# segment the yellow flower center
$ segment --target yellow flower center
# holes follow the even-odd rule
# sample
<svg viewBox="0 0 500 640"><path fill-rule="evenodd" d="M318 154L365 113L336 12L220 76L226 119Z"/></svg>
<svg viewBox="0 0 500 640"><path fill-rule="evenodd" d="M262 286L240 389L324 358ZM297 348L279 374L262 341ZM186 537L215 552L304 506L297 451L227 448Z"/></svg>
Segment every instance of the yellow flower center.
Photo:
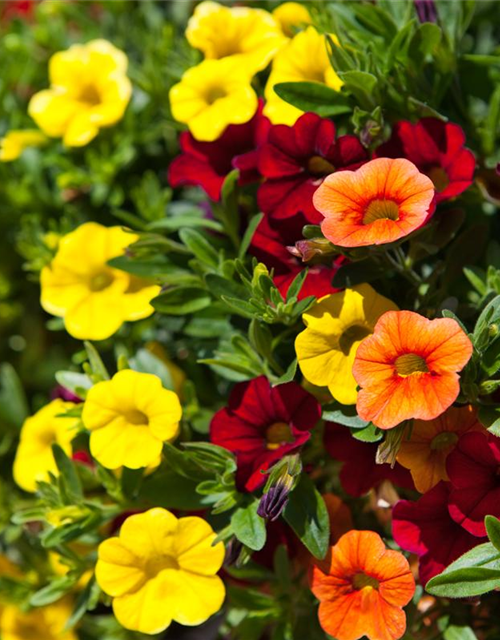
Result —
<svg viewBox="0 0 500 640"><path fill-rule="evenodd" d="M444 190L449 184L449 180L448 176L445 171L442 167L437 166L429 169L427 173L428 177L431 179L435 187L436 191L440 192Z"/></svg>
<svg viewBox="0 0 500 640"><path fill-rule="evenodd" d="M416 373L428 373L429 371L425 359L418 355L413 353L409 353L398 357L395 362L395 367L398 374L402 377L406 377Z"/></svg>
<svg viewBox="0 0 500 640"><path fill-rule="evenodd" d="M139 426L143 426L148 425L149 419L147 415L141 411L136 409L134 409L125 413L125 418L128 423Z"/></svg>
<svg viewBox="0 0 500 640"><path fill-rule="evenodd" d="M320 156L313 156L308 160L307 167L308 172L314 175L323 176L329 175L335 171L335 167L328 161L324 158Z"/></svg>
<svg viewBox="0 0 500 640"><path fill-rule="evenodd" d="M145 568L145 572L148 578L151 579L157 576L162 570L168 569L179 570L179 565L177 559L172 556L168 555L158 555L160 556L155 556L147 560Z"/></svg>
<svg viewBox="0 0 500 640"><path fill-rule="evenodd" d="M294 438L291 429L289 425L283 422L279 422L271 425L266 431L266 438L267 444L266 446L268 450L273 450L278 449L282 444L293 442Z"/></svg>
<svg viewBox="0 0 500 640"><path fill-rule="evenodd" d="M365 211L363 218L363 224L367 225L372 223L377 220L386 219L395 221L399 219L399 207L397 203L391 200L379 199L371 201Z"/></svg>
<svg viewBox="0 0 500 640"><path fill-rule="evenodd" d="M83 85L79 93L79 100L85 103L90 106L95 106L101 103L102 101L101 97L95 85L93 84L87 84Z"/></svg>
<svg viewBox="0 0 500 640"><path fill-rule="evenodd" d="M352 585L356 590L360 590L366 587L370 587L378 590L379 585L379 581L375 578L364 573L358 573L353 576L352 581Z"/></svg>
<svg viewBox="0 0 500 640"><path fill-rule="evenodd" d="M218 100L227 96L227 92L223 87L215 86L217 87L212 87L206 92L205 97L207 104L212 105Z"/></svg>
<svg viewBox="0 0 500 640"><path fill-rule="evenodd" d="M453 432L443 432L433 438L430 445L431 450L435 450L439 451L450 447L456 444L459 438L457 434Z"/></svg>
<svg viewBox="0 0 500 640"><path fill-rule="evenodd" d="M339 338L339 347L344 355L349 355L350 352L354 343L362 340L372 333L368 327L361 325L355 324L346 328Z"/></svg>
<svg viewBox="0 0 500 640"><path fill-rule="evenodd" d="M89 287L92 291L96 292L104 290L110 286L114 279L113 274L109 271L102 271L92 276L89 283Z"/></svg>

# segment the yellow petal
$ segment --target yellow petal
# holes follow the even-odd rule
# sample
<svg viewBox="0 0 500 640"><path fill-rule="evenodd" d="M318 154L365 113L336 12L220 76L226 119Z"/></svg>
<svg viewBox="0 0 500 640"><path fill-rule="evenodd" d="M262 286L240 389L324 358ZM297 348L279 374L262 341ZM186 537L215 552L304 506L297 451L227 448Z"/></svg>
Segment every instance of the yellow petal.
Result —
<svg viewBox="0 0 500 640"><path fill-rule="evenodd" d="M156 580L148 580L143 586L135 592L118 597L113 600L113 611L119 623L127 629L148 634L156 634L166 629L172 623L171 604L171 594L166 588L164 581Z"/></svg>
<svg viewBox="0 0 500 640"><path fill-rule="evenodd" d="M95 571L97 581L102 590L109 595L115 597L137 590L146 582L146 575L137 556L125 546L121 540L117 537L106 540L100 544L98 552L98 560Z"/></svg>
<svg viewBox="0 0 500 640"><path fill-rule="evenodd" d="M120 538L127 547L134 550L136 553L140 553L142 558L149 558L164 555L174 555L174 537L177 531L178 523L178 519L170 512L162 508L154 508L142 513L133 515L126 519L121 528L120 534Z"/></svg>
<svg viewBox="0 0 500 640"><path fill-rule="evenodd" d="M90 108L82 108L69 120L68 125L64 133L63 141L66 146L73 147L77 147L84 146L97 136L99 130L92 120Z"/></svg>
<svg viewBox="0 0 500 640"><path fill-rule="evenodd" d="M47 135L51 137L61 137L65 132L68 124L78 111L80 107L79 103L69 96L65 94L49 89L35 94L31 99L28 108L28 112L41 130Z"/></svg>
<svg viewBox="0 0 500 640"><path fill-rule="evenodd" d="M127 424L122 417L117 417L114 421L105 427L92 432L90 438L90 449L92 456L105 467L111 469L117 469L123 466L132 469L145 468L160 457L163 446L162 441L155 437L147 426Z"/></svg>
<svg viewBox="0 0 500 640"><path fill-rule="evenodd" d="M221 567L224 559L225 551L222 541L212 547L216 535L208 522L198 517L184 517L179 520L175 543L175 551L180 567L184 570L194 573L205 575L214 575Z"/></svg>

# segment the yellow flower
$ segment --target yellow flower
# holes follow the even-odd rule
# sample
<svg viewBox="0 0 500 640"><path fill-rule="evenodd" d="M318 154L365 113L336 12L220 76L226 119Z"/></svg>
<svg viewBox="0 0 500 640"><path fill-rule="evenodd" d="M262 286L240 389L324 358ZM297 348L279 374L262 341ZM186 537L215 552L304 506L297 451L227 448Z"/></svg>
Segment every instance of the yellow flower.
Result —
<svg viewBox="0 0 500 640"><path fill-rule="evenodd" d="M49 471L57 476L58 472L53 455L51 445L56 442L70 457L72 452L71 441L76 435L76 427L78 423L78 418L60 417L76 405L57 399L40 409L37 413L25 420L20 433L20 439L13 466L13 477L17 484L26 491L35 492L37 481L47 481L49 477Z"/></svg>
<svg viewBox="0 0 500 640"><path fill-rule="evenodd" d="M65 145L77 147L87 145L98 133L100 128L110 126L119 121L123 116L132 94L132 86L126 74L128 61L126 55L107 41L98 39L83 45L79 44L71 46L68 50L54 54L49 63L49 76L51 87L35 94L29 103L28 112L43 132L52 137L62 137Z"/></svg>
<svg viewBox="0 0 500 640"><path fill-rule="evenodd" d="M217 575L224 559L224 547L222 542L212 546L215 535L210 525L200 517L186 517L178 519L170 512L161 508L154 508L144 513L130 516L121 527L120 536L106 540L99 546L96 579L102 590L113 598L113 608L116 618L125 628L149 634L159 633L164 630L174 621L184 625L194 626L202 623L221 608L225 595L224 583Z"/></svg>
<svg viewBox="0 0 500 640"><path fill-rule="evenodd" d="M267 102L264 108L264 114L268 116L273 124L282 124L293 125L303 112L280 98L274 91L274 86L279 83L290 82L315 82L325 84L338 91L343 84L331 66L327 53L325 36L317 32L314 27L311 26L299 33L276 54L265 90L265 95ZM335 36L331 37L336 40Z"/></svg>
<svg viewBox="0 0 500 640"><path fill-rule="evenodd" d="M73 630L65 631L64 627L72 612L73 607L71 599L65 598L55 603L45 607L33 609L27 612L22 611L14 605L7 605L0 612L0 635L3 640L77 640L77 635Z"/></svg>
<svg viewBox="0 0 500 640"><path fill-rule="evenodd" d="M198 4L188 24L186 36L192 46L202 51L207 59L233 58L237 56L242 68L248 69L252 75L266 67L276 52L285 41L279 24L271 14L264 10L244 7L226 7L210 0Z"/></svg>
<svg viewBox="0 0 500 640"><path fill-rule="evenodd" d="M320 299L302 318L307 328L297 336L295 345L298 361L302 372L307 381L319 386L327 386L333 397L343 404L355 404L357 396L357 386L352 373L354 358L361 340L371 334L379 317L387 311L397 309L396 305L388 299L376 293L369 284L361 284L341 292L328 295Z"/></svg>
<svg viewBox="0 0 500 640"><path fill-rule="evenodd" d="M177 121L187 124L193 136L199 141L215 141L229 124L242 124L250 120L256 112L258 101L257 96L251 85L251 71L245 63L231 58L219 60L206 60L185 72L180 82L172 87L169 94L172 114Z"/></svg>
<svg viewBox="0 0 500 640"><path fill-rule="evenodd" d="M276 20L280 23L283 33L288 37L293 37L298 29L311 23L311 17L307 9L302 5L296 2L285 2L274 9L272 13Z"/></svg>
<svg viewBox="0 0 500 640"><path fill-rule="evenodd" d="M46 311L56 316L63 317L66 329L73 337L80 339L99 340L107 338L116 332L124 322L142 319L151 315L155 310L148 302L160 292L160 287L149 282L107 265L108 261L123 254L126 247L137 240L139 236L125 232L120 226L107 228L99 224L90 222L82 225L61 239L55 256L50 265L41 270L41 304Z"/></svg>
<svg viewBox="0 0 500 640"><path fill-rule="evenodd" d="M126 369L115 374L111 380L99 382L90 389L84 404L82 420L86 428L91 431L90 442L90 450L94 458L107 468L116 469L122 466L134 469L145 467L158 460L162 450L163 442L172 440L177 436L182 412L178 396L172 391L163 388L160 380L157 376Z"/></svg>
<svg viewBox="0 0 500 640"><path fill-rule="evenodd" d="M26 148L37 146L41 146L47 142L46 136L38 130L30 129L32 130L13 130L8 132L0 141L0 161L5 162L9 162L18 159Z"/></svg>

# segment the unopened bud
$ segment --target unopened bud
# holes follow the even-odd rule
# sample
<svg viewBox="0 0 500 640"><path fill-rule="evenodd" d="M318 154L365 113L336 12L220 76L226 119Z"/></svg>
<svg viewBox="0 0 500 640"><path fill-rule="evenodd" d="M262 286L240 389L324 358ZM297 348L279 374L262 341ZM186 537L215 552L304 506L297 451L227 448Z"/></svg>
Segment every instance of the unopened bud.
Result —
<svg viewBox="0 0 500 640"><path fill-rule="evenodd" d="M437 23L438 17L437 9L434 0L415 0L415 8L420 22L422 23L429 22L433 23Z"/></svg>
<svg viewBox="0 0 500 640"><path fill-rule="evenodd" d="M296 241L295 246L288 246L287 249L292 255L302 260L302 262L308 262L316 256L320 256L331 255L335 253L335 250L330 241L325 238L318 237L313 239Z"/></svg>

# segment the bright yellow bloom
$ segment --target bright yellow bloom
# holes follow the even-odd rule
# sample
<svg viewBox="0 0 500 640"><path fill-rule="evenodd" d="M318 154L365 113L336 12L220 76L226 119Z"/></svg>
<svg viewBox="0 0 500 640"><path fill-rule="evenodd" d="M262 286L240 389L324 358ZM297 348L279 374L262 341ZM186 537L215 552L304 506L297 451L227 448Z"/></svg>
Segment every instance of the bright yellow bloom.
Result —
<svg viewBox="0 0 500 640"><path fill-rule="evenodd" d="M352 371L355 354L361 341L373 332L374 326L381 315L390 310L397 310L396 305L388 299L376 293L369 284L361 284L349 289L323 297L302 317L307 328L296 337L295 348L300 368L306 380L318 386L327 386L333 397L343 404L355 404L357 397L357 387Z"/></svg>
<svg viewBox="0 0 500 640"><path fill-rule="evenodd" d="M311 17L307 9L302 5L296 2L285 2L274 9L272 13L275 19L280 23L283 33L288 37L293 37L298 29L299 29L306 25L311 24Z"/></svg>
<svg viewBox="0 0 500 640"><path fill-rule="evenodd" d="M108 261L123 254L126 247L137 240L138 236L125 231L120 227L107 228L99 224L90 222L82 225L61 239L55 256L50 265L41 270L41 304L46 311L56 316L63 317L67 332L77 339L101 340L109 337L117 331L125 321L133 321L149 317L155 310L149 303L160 292L160 287L149 282L107 265Z"/></svg>
<svg viewBox="0 0 500 640"><path fill-rule="evenodd" d="M155 508L143 513L130 516L121 527L120 536L106 540L99 546L96 579L102 590L113 598L113 608L116 618L125 628L149 634L159 633L164 630L174 621L184 625L192 626L201 624L221 608L225 595L224 583L217 575L224 558L224 545L220 542L212 547L216 535L209 524L200 517L186 517L178 519L170 512L161 508Z"/></svg>
<svg viewBox="0 0 500 640"><path fill-rule="evenodd" d="M65 631L64 627L72 612L73 606L71 599L65 598L53 604L40 608L35 608L27 612L22 611L14 605L6 605L0 612L0 635L3 640L77 640L77 635L73 630Z"/></svg>
<svg viewBox="0 0 500 640"><path fill-rule="evenodd" d="M75 147L87 145L98 133L100 128L111 126L120 120L123 116L132 94L132 86L126 74L128 62L126 55L107 41L99 39L83 45L79 44L71 46L68 50L54 54L49 63L50 88L39 92L32 97L27 111L43 132L52 137L62 137L65 145Z"/></svg>
<svg viewBox="0 0 500 640"><path fill-rule="evenodd" d="M46 136L38 130L30 129L25 130L13 130L8 132L0 141L0 161L5 162L9 162L18 159L26 148L41 146L47 142Z"/></svg>
<svg viewBox="0 0 500 640"><path fill-rule="evenodd" d="M172 87L169 94L172 114L177 121L187 124L193 136L199 141L215 141L229 124L242 124L250 120L256 112L258 101L257 96L251 85L251 69L243 62L230 58L219 60L206 60L185 72L180 82Z"/></svg>
<svg viewBox="0 0 500 640"><path fill-rule="evenodd" d="M52 444L57 443L70 457L72 452L71 443L77 432L78 418L60 416L73 408L75 404L56 399L25 420L21 430L19 443L13 467L13 477L17 484L26 491L35 492L37 481L48 481L50 472L57 476L58 472L52 451Z"/></svg>
<svg viewBox="0 0 500 640"><path fill-rule="evenodd" d="M299 33L276 54L265 90L265 95L267 102L264 108L264 114L268 116L273 124L282 124L293 125L303 112L280 98L274 91L274 86L279 83L290 82L315 82L325 84L338 91L343 84L333 69L329 60L326 47L326 37L318 32L311 26ZM331 37L336 40L335 36Z"/></svg>
<svg viewBox="0 0 500 640"><path fill-rule="evenodd" d="M186 36L190 44L204 53L206 59L237 58L242 68L248 69L252 75L266 67L284 42L284 38L279 24L271 14L264 10L245 7L226 7L210 0L199 3L188 23Z"/></svg>
<svg viewBox="0 0 500 640"><path fill-rule="evenodd" d="M91 431L90 442L90 450L94 458L107 468L116 470L122 466L134 469L146 467L157 460L161 453L164 442L173 440L177 436L182 412L178 396L172 391L163 388L160 380L157 376L126 369L115 374L111 380L97 383L88 392L83 409L82 420L86 428Z"/></svg>

